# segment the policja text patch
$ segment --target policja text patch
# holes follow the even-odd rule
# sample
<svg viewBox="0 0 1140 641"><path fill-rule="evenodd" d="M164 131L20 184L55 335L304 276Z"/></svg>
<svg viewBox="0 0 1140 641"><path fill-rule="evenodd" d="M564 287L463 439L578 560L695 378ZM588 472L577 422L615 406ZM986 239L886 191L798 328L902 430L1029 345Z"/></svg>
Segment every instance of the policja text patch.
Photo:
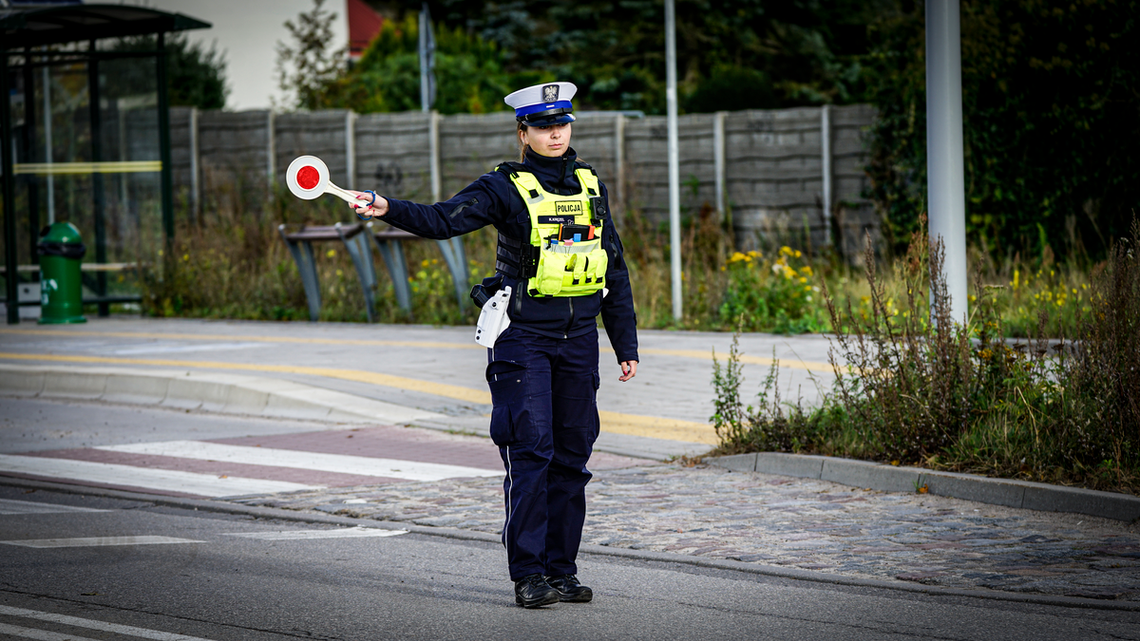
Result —
<svg viewBox="0 0 1140 641"><path fill-rule="evenodd" d="M558 215L568 215L572 216L579 215L583 213L582 201L557 201L555 204L555 213Z"/></svg>

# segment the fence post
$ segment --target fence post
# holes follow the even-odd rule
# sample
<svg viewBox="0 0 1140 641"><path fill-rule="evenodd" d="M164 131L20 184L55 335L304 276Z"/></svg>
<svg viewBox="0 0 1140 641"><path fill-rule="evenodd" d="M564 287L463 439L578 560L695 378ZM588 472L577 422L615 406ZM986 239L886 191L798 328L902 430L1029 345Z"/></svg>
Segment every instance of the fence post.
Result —
<svg viewBox="0 0 1140 641"><path fill-rule="evenodd" d="M830 104L821 106L821 155L822 177L822 213L823 233L826 240L826 245L831 245L832 187L832 156L831 141Z"/></svg>
<svg viewBox="0 0 1140 641"><path fill-rule="evenodd" d="M726 177L725 148L725 120L727 112L719 111L714 114L714 134L713 138L714 150L715 185L715 194L716 208L719 218L727 223L731 230L731 220L726 217L725 195Z"/></svg>
<svg viewBox="0 0 1140 641"><path fill-rule="evenodd" d="M625 181L625 151L624 146L625 132L625 118L623 114L619 113L615 117L614 130L615 166L615 178L616 194L614 200L624 208L624 197L626 192Z"/></svg>
<svg viewBox="0 0 1140 641"><path fill-rule="evenodd" d="M270 192L270 197L272 197L272 190L275 180L275 115L274 110L269 109L267 119L267 161L268 185Z"/></svg>
<svg viewBox="0 0 1140 641"><path fill-rule="evenodd" d="M431 110L429 117L429 137L430 159L431 187L433 202L439 202L441 198L442 187L441 186L440 163L440 114L435 110Z"/></svg>
<svg viewBox="0 0 1140 641"><path fill-rule="evenodd" d="M192 212L195 222L201 224L201 218L199 164L199 136L198 107L191 107L189 115L189 156L191 191L190 195Z"/></svg>
<svg viewBox="0 0 1140 641"><path fill-rule="evenodd" d="M355 124L356 114L351 110L346 111L345 126L346 171L346 187L349 189L355 189L356 181L355 153Z"/></svg>

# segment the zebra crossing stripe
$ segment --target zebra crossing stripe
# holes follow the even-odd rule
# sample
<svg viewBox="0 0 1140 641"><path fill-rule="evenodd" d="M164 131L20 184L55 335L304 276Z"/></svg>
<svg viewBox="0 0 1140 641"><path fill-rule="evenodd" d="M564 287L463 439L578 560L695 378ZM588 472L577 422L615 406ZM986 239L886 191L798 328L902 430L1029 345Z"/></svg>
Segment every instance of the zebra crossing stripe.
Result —
<svg viewBox="0 0 1140 641"><path fill-rule="evenodd" d="M32 456L8 455L0 454L0 472L5 472L110 485L126 486L210 497L224 497L320 489L320 486L278 481L237 477L220 478L214 475L86 461Z"/></svg>
<svg viewBox="0 0 1140 641"><path fill-rule="evenodd" d="M96 639L70 634L63 634L49 631L23 627L0 623L0 634L3 638L24 639L30 639L38 641L97 641Z"/></svg>
<svg viewBox="0 0 1140 641"><path fill-rule="evenodd" d="M111 623L65 615L0 605L0 615L31 619L87 629L126 635L156 641L213 641L204 638L165 632L132 626ZM0 635L4 633L22 638L36 639L44 641L94 641L71 634L63 634L21 627L0 623Z"/></svg>
<svg viewBox="0 0 1140 641"><path fill-rule="evenodd" d="M0 515L42 514L55 513L84 512L105 512L109 510L51 504L47 503L6 499L0 499Z"/></svg>
<svg viewBox="0 0 1140 641"><path fill-rule="evenodd" d="M290 530L263 532L229 533L225 535L245 538L269 541L307 540L319 539L342 538L387 537L408 534L408 530L387 530L375 528L356 527L350 528L311 530Z"/></svg>
<svg viewBox="0 0 1140 641"><path fill-rule="evenodd" d="M0 544L34 548L96 547L110 546L197 543L202 543L206 541L193 540L151 535L144 535L140 536L92 537L70 538L58 538L0 541Z"/></svg>

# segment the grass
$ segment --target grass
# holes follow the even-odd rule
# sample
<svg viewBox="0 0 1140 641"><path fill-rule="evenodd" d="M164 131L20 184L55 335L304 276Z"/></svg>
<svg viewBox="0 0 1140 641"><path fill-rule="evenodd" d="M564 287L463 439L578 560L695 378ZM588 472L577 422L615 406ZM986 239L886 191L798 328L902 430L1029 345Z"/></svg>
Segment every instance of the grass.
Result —
<svg viewBox="0 0 1140 641"><path fill-rule="evenodd" d="M786 245L788 234L770 234L782 242L759 238L759 251L737 252L721 219L707 206L687 218L682 233L683 319L673 319L668 228L655 225L632 210L619 221L640 327L722 331L742 330L783 333L828 332L836 329L822 293L825 287L842 307L851 306L850 322L869 323L874 313L871 288L855 269L829 254L814 252L801 241L799 250ZM161 266L141 281L144 312L151 315L272 320L307 320L306 297L290 253L277 232L277 224L325 224L353 219L340 204L329 199L303 203L279 189L266 204L255 197L261 192L236 186L215 195L198 222L182 215L173 246L143 258ZM1014 258L999 267L976 253L971 260L992 304L1001 317L1003 330L1008 336L1027 337L1037 329L1039 310L1050 310L1044 332L1055 337L1089 307L1090 265L1073 261L1058 265L1049 252L1033 261ZM382 261L376 260L379 284L375 296L379 323L472 324L477 316L474 306L456 304L450 277L433 242L405 243L411 281L414 315L401 313ZM321 321L365 322L364 301L351 260L338 242L314 246L322 295ZM495 233L489 227L463 238L469 262L469 287L493 272ZM895 326L906 322L907 283L892 268L882 274L884 313ZM914 312L926 317L923 300Z"/></svg>
<svg viewBox="0 0 1140 641"><path fill-rule="evenodd" d="M713 383L717 391L715 423L722 453L769 450L827 454L1134 493L1140 491L1140 253L1140 224L1134 224L1132 237L1118 242L1107 261L1095 269L1075 311L1048 299L1040 305L1033 339L1009 342L1000 297L1018 295L977 284L969 323L962 325L951 322L945 282L928 275L941 272L940 248L930 252L927 237L917 234L905 259L895 263L891 279L881 274L870 250L865 254L865 281L870 292L869 312L833 296L825 281L823 294L835 332L831 359L837 380L819 407L807 408L780 401L775 384L779 363L771 369L752 405L742 401L740 360L735 339L725 366L715 361ZM893 308L887 285L901 286L905 294ZM1062 327L1060 336L1048 334L1047 327ZM1050 318L1053 309L1062 309L1059 321Z"/></svg>

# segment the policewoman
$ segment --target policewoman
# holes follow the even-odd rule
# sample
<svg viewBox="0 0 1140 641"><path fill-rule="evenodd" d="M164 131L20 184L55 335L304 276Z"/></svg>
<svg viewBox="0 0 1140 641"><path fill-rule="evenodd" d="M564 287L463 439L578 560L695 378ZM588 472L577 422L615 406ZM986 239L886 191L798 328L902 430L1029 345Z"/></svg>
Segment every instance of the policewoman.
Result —
<svg viewBox="0 0 1140 641"><path fill-rule="evenodd" d="M575 86L565 81L528 87L508 95L504 101L515 109L521 162L505 162L446 201L427 206L362 192L373 204L355 210L363 217L380 217L393 226L427 238L446 239L492 225L498 230L496 273L471 293L484 310L479 329L479 342L489 346L486 376L494 403L489 433L500 450L506 473L504 484L506 510L503 538L518 606L533 608L558 602L590 602L592 590L578 582L576 562L585 515L585 487L592 476L586 466L600 428L595 396L600 382L597 319L600 315L621 369L620 382L635 377L638 360L635 313L628 273L609 207L607 189L590 165L578 160L571 143ZM507 313L496 322L483 322L489 312L501 312L504 305Z"/></svg>

